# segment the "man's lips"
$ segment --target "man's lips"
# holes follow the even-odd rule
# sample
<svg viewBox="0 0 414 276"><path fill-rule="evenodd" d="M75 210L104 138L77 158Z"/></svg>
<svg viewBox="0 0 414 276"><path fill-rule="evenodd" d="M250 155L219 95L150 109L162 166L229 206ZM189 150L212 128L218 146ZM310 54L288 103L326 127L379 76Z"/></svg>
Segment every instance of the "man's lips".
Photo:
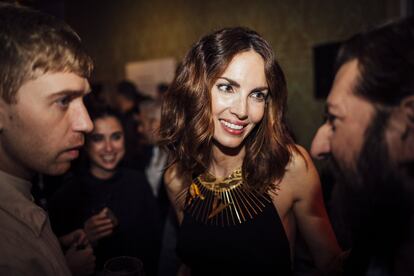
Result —
<svg viewBox="0 0 414 276"><path fill-rule="evenodd" d="M74 159L78 157L79 155L79 150L75 149L71 149L73 150L66 151L65 153L70 156L70 157Z"/></svg>
<svg viewBox="0 0 414 276"><path fill-rule="evenodd" d="M64 155L69 157L71 159L75 159L79 156L79 152L83 145L84 144L79 144L79 145L72 147L64 151L63 152Z"/></svg>

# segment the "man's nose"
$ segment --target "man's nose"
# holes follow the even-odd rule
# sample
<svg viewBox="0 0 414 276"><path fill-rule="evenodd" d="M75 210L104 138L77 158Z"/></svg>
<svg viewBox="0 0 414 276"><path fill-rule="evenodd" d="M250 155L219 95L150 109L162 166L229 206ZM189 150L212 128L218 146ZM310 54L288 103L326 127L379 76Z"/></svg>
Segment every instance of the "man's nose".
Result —
<svg viewBox="0 0 414 276"><path fill-rule="evenodd" d="M74 116L73 123L73 127L74 131L85 133L90 133L93 129L93 124L85 106L84 105L82 101L72 116Z"/></svg>
<svg viewBox="0 0 414 276"><path fill-rule="evenodd" d="M311 149L310 152L313 158L318 159L323 159L331 153L331 147L330 140L332 133L332 131L329 125L325 123L325 124L320 127L314 137L311 145Z"/></svg>

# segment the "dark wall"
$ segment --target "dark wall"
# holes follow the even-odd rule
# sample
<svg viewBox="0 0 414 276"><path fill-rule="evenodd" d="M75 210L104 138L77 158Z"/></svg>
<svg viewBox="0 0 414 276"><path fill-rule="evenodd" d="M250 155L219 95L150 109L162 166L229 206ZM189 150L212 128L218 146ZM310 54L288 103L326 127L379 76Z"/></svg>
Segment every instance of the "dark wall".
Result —
<svg viewBox="0 0 414 276"><path fill-rule="evenodd" d="M313 67L312 50L314 45L345 39L352 34L373 25L381 23L399 15L399 2L390 0L342 0L338 1L326 0L238 0L211 0L207 1L187 0L153 0L149 1L131 0L87 0L83 1L65 1L65 18L80 34L87 48L96 62L96 68L93 79L106 82L114 82L124 78L124 66L125 62L167 57L181 59L192 43L208 32L222 27L241 25L251 27L263 35L272 45L287 76L289 92L289 119L298 139L298 142L308 147L315 130L321 121L323 102L314 100L313 83Z"/></svg>

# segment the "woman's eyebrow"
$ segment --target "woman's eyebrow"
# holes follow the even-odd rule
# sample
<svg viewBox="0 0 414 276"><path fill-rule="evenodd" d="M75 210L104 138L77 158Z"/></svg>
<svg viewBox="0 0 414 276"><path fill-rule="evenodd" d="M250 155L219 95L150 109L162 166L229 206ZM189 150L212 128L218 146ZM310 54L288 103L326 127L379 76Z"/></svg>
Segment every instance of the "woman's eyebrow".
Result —
<svg viewBox="0 0 414 276"><path fill-rule="evenodd" d="M226 77L220 77L217 79L223 79L229 82L229 84L230 84L238 88L240 87L240 84L234 80L231 79Z"/></svg>

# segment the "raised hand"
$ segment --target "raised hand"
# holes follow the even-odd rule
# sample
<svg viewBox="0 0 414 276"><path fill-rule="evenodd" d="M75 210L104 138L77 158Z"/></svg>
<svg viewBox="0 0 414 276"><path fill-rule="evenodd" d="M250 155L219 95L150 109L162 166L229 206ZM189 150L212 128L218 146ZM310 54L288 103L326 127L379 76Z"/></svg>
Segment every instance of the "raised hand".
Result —
<svg viewBox="0 0 414 276"><path fill-rule="evenodd" d="M90 275L94 273L95 267L95 257L93 253L93 250L90 244L87 244L86 247L82 247L82 249L79 249L79 244L75 243L66 251L65 258L67 263L70 270L74 276L79 276Z"/></svg>
<svg viewBox="0 0 414 276"><path fill-rule="evenodd" d="M94 242L99 240L100 239L108 236L111 235L115 226L113 222L108 216L108 208L103 208L99 213L90 217L84 224L84 229L88 238L90 242Z"/></svg>

